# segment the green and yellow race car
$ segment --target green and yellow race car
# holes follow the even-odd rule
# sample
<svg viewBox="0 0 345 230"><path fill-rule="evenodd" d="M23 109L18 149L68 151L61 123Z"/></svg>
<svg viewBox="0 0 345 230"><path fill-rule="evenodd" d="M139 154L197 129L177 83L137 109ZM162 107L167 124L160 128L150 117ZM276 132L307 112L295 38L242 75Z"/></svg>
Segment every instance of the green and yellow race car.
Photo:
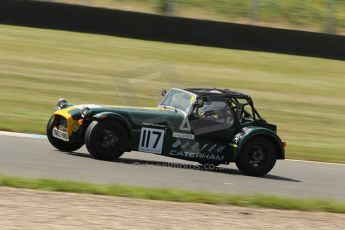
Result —
<svg viewBox="0 0 345 230"><path fill-rule="evenodd" d="M276 125L271 124L264 120L257 111L250 96L242 93L226 89L215 89L199 88L179 89L173 88L168 91L162 90L163 99L156 108L95 105L91 104L79 105L73 105L62 99L58 100L57 109L50 119L47 126L47 134L49 142L56 148L65 152L76 151L85 144L89 152L94 158L104 160L117 160L125 151L136 151L152 153L170 157L193 161L203 164L228 164L234 161L241 172L248 175L259 176L267 174L274 166L277 159L285 159L285 142L282 142L277 133Z"/></svg>

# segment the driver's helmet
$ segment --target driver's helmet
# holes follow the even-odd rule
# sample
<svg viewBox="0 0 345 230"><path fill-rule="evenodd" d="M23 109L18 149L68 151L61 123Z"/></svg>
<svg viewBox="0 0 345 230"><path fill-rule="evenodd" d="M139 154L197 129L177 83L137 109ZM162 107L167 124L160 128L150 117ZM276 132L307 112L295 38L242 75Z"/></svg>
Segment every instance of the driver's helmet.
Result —
<svg viewBox="0 0 345 230"><path fill-rule="evenodd" d="M208 102L209 101L205 101L204 104L200 109L200 113L207 113L214 112L216 110L214 105L213 104Z"/></svg>
<svg viewBox="0 0 345 230"><path fill-rule="evenodd" d="M200 113L206 116L210 119L220 120L224 119L224 111L226 107L226 104L223 102L212 101L211 103L206 101L200 111Z"/></svg>

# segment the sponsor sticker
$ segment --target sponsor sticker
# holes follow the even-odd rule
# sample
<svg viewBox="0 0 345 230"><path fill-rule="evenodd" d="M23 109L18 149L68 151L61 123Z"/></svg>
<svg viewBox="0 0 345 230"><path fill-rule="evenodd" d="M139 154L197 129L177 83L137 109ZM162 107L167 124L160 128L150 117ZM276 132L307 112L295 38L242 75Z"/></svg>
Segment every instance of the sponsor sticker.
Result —
<svg viewBox="0 0 345 230"><path fill-rule="evenodd" d="M190 134L182 133L173 132L173 137L187 139L192 139L192 140L194 139L194 135Z"/></svg>
<svg viewBox="0 0 345 230"><path fill-rule="evenodd" d="M170 153L171 156L175 156L191 158L200 159L210 160L217 161L224 161L224 157L225 158L223 155L213 154L207 154L191 152L177 151L172 150Z"/></svg>
<svg viewBox="0 0 345 230"><path fill-rule="evenodd" d="M52 135L56 138L60 139L64 141L68 141L67 142L69 141L69 136L67 132L64 132L60 130L55 127L54 127L52 131Z"/></svg>

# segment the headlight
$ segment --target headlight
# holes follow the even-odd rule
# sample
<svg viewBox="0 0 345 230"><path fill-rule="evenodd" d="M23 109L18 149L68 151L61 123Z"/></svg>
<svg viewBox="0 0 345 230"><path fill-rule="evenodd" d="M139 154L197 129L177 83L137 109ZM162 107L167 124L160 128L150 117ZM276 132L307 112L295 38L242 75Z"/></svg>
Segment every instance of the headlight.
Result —
<svg viewBox="0 0 345 230"><path fill-rule="evenodd" d="M69 106L67 100L66 100L62 98L61 97L58 101L57 106L58 109L63 109Z"/></svg>
<svg viewBox="0 0 345 230"><path fill-rule="evenodd" d="M83 118L85 118L91 115L92 112L90 108L86 107L84 107L83 109L82 107L81 114Z"/></svg>

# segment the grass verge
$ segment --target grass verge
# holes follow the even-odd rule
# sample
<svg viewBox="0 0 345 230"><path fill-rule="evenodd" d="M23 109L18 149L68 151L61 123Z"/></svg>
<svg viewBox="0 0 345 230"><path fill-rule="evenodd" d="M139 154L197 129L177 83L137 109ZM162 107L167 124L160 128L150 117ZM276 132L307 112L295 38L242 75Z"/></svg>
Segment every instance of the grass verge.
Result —
<svg viewBox="0 0 345 230"><path fill-rule="evenodd" d="M172 189L147 188L131 186L117 185L105 185L75 182L51 179L28 179L4 176L0 176L0 186L19 188L33 189L51 191L66 192L114 196L167 201L184 202L201 203L219 205L232 205L248 207L255 207L279 209L310 211L317 211L337 213L345 213L345 203L325 200L306 200L263 195L236 195L194 192Z"/></svg>
<svg viewBox="0 0 345 230"><path fill-rule="evenodd" d="M345 61L338 61L296 56L195 46L156 42L89 34L0 25L0 129L4 130L43 133L58 98L63 97L74 104L113 104L143 106L154 106L161 100L160 89L175 87L207 87L230 88L245 92L252 96L258 110L265 119L277 125L279 134L288 143L287 158L345 163L344 121L345 109Z"/></svg>

